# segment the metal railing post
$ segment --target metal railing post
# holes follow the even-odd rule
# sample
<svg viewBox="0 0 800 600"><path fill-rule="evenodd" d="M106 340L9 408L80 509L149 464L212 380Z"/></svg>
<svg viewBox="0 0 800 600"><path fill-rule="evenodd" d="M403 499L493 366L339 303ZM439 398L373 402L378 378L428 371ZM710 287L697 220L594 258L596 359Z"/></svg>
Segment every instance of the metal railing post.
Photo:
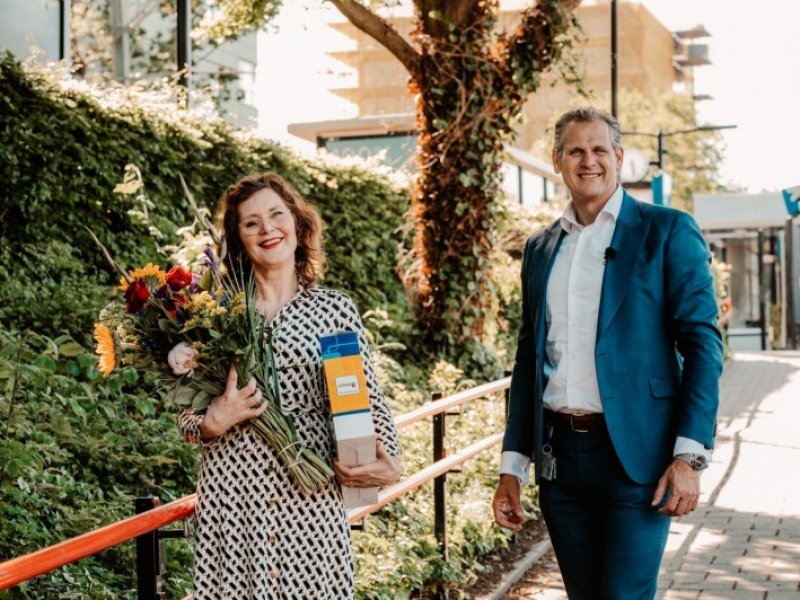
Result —
<svg viewBox="0 0 800 600"><path fill-rule="evenodd" d="M136 538L137 556L137 583L139 600L162 600L165 596L162 586L161 576L164 572L163 550L158 528ZM140 514L161 505L158 497L146 497L135 499L135 514Z"/></svg>
<svg viewBox="0 0 800 600"><path fill-rule="evenodd" d="M503 390L504 398L504 425L507 423L509 415L510 397L510 385ZM504 377L508 377L512 375L512 371L506 370L504 372Z"/></svg>
<svg viewBox="0 0 800 600"><path fill-rule="evenodd" d="M448 561L447 531L446 472L434 478L434 531L438 549L443 561ZM446 436L446 413L442 412L433 416L433 461L436 462L447 457ZM433 392L432 401L440 400L443 396L441 392ZM437 598L448 598L448 591L444 589L437 594Z"/></svg>

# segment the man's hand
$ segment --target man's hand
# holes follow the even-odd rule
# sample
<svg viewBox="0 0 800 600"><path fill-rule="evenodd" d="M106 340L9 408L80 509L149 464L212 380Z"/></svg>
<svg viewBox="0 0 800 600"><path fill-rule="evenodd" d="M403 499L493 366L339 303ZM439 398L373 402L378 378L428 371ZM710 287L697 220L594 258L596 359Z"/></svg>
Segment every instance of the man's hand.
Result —
<svg viewBox="0 0 800 600"><path fill-rule="evenodd" d="M208 440L223 434L234 425L240 422L257 417L265 411L268 406L268 402L262 402L262 391L258 389L256 379L251 377L247 385L240 389L237 387L238 377L235 365L231 364L225 389L222 395L214 399L210 404L200 424L201 435L204 440Z"/></svg>
<svg viewBox="0 0 800 600"><path fill-rule="evenodd" d="M660 479L653 497L652 506L659 506L666 492L669 492L669 497L665 505L658 511L668 516L673 517L684 516L697 508L699 500L700 488L699 482L700 474L685 462L679 459L674 459Z"/></svg>
<svg viewBox="0 0 800 600"><path fill-rule="evenodd" d="M520 483L516 476L507 474L501 474L497 489L494 496L492 504L495 520L500 526L517 531L521 530L525 519L520 500Z"/></svg>
<svg viewBox="0 0 800 600"><path fill-rule="evenodd" d="M376 445L377 461L360 466L348 467L342 464L338 459L334 460L334 469L337 478L341 484L348 487L361 488L389 485L399 478L401 471L401 464L399 458L388 455L380 446Z"/></svg>

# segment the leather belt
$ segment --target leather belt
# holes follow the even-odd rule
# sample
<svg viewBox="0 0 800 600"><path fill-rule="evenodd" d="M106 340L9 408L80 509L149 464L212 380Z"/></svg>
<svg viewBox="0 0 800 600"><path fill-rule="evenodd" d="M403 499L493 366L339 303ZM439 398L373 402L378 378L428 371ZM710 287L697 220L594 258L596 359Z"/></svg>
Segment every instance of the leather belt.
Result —
<svg viewBox="0 0 800 600"><path fill-rule="evenodd" d="M545 422L553 424L558 427L571 430L575 432L586 433L597 431L605 428L605 422L603 413L573 414L553 411L548 409L544 409Z"/></svg>

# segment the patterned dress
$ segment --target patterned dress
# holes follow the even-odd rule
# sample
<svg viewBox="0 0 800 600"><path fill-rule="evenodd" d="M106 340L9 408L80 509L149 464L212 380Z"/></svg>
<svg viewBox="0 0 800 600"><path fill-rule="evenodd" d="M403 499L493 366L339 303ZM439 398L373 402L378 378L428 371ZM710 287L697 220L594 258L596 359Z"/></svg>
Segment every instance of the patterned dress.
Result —
<svg viewBox="0 0 800 600"><path fill-rule="evenodd" d="M202 444L202 462L199 475L196 519L194 587L196 600L277 600L288 599L341 600L353 597L353 561L349 529L338 483L333 482L321 491L306 496L292 481L272 449L245 423L240 423L218 438L201 443L199 425L202 417L184 409L178 416L178 428L188 441ZM393 422L370 361L361 320L351 298L340 292L317 286L301 290L273 319L273 340L283 411L294 418L299 438L332 465L334 446L318 336L343 329L358 333L378 442L389 455L399 456L399 444Z"/></svg>

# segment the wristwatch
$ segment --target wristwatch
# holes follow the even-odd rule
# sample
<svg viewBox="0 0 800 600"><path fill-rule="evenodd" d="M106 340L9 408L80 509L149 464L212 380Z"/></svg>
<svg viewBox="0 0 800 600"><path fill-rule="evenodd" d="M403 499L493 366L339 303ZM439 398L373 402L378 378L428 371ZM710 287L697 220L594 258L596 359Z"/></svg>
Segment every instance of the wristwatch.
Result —
<svg viewBox="0 0 800 600"><path fill-rule="evenodd" d="M700 471L709 467L708 460L705 455L690 453L682 453L674 456L674 458L681 460L691 466L694 471Z"/></svg>

